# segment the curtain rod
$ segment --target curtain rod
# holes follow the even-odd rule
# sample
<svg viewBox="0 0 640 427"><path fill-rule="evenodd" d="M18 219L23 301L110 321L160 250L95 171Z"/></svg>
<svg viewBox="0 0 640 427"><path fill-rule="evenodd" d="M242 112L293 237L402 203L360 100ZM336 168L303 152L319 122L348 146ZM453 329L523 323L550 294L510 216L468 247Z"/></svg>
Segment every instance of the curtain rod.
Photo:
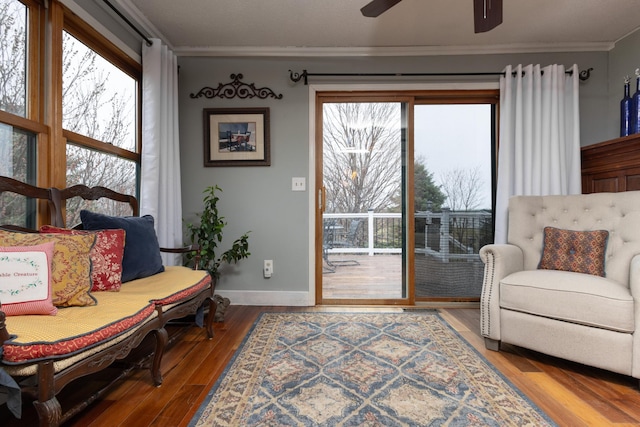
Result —
<svg viewBox="0 0 640 427"><path fill-rule="evenodd" d="M105 4L107 4L123 21L127 24L138 34L142 37L148 46L150 46L154 43L143 33L125 16L108 0L103 0Z"/></svg>
<svg viewBox="0 0 640 427"><path fill-rule="evenodd" d="M406 77L427 76L429 77L442 76L505 76L506 72L477 72L451 73L310 73L305 70L300 73L294 73L293 71L289 70L291 80L296 83L303 79L304 85L308 85L308 78L317 76L334 77L357 77L361 76L370 77ZM579 72L579 79L584 82L588 79L593 68L589 68ZM568 70L564 73L571 75L573 74L573 70ZM511 73L515 76L517 72Z"/></svg>

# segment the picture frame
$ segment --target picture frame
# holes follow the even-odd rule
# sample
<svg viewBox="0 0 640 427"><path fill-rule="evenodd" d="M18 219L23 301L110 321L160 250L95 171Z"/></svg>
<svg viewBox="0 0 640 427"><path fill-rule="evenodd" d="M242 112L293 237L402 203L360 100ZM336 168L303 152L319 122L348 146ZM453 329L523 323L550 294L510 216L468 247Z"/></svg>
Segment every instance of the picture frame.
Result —
<svg viewBox="0 0 640 427"><path fill-rule="evenodd" d="M203 110L204 136L204 167L231 166L270 166L269 108L209 108Z"/></svg>

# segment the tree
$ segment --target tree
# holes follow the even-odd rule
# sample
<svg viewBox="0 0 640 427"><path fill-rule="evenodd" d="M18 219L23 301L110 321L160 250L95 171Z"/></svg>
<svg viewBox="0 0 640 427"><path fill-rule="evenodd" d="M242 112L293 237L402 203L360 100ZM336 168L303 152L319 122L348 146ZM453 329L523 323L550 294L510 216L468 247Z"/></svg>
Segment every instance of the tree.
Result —
<svg viewBox="0 0 640 427"><path fill-rule="evenodd" d="M393 204L393 197L398 193L401 183L401 149L400 106L396 103L326 103L323 110L323 152L324 166L323 170L327 201L327 211L360 213L372 209L379 211L391 208Z"/></svg>
<svg viewBox="0 0 640 427"><path fill-rule="evenodd" d="M453 212L460 211L470 211L475 210L479 207L483 183L479 166L469 169L458 168L450 170L442 174L440 179L442 188L446 196L446 204ZM450 233L456 241L468 247L472 247L475 253L478 249L477 244L480 240L479 236L485 234L481 232L482 223L478 223L472 218L468 216L461 217L453 217L450 224Z"/></svg>
<svg viewBox="0 0 640 427"><path fill-rule="evenodd" d="M23 117L26 115L26 53L25 6L18 2L5 2L0 2L0 110ZM13 177L24 182L35 183L28 174L29 160L35 156L35 138L32 133L9 126L0 126L0 174ZM7 223L25 226L33 224L27 224L27 201L22 197L5 193L0 200L0 212Z"/></svg>
<svg viewBox="0 0 640 427"><path fill-rule="evenodd" d="M428 171L426 165L426 159L422 157L415 158L414 167L414 206L416 211L430 210L435 211L439 210L445 201L446 197L439 186L434 181L433 174Z"/></svg>
<svg viewBox="0 0 640 427"><path fill-rule="evenodd" d="M459 168L450 170L441 174L440 179L440 186L446 197L446 205L453 211L467 211L477 209L481 202L480 198L483 184L483 180L481 177L480 167L477 166L470 169Z"/></svg>
<svg viewBox="0 0 640 427"><path fill-rule="evenodd" d="M0 110L24 117L26 109L25 63L26 47L25 14L24 6L16 2L1 2L0 7Z"/></svg>
<svg viewBox="0 0 640 427"><path fill-rule="evenodd" d="M130 117L135 116L134 100L110 83L111 74L105 66L105 61L95 52L70 35L65 32L63 46L63 127L68 130L111 145L133 150L135 149L135 138L130 125ZM72 185L80 183L89 186L99 185L127 194L135 194L136 186L136 170L134 162L71 143L67 145L67 184ZM80 209L88 207L85 201L77 198L67 201L67 223L72 225L79 222ZM124 205L100 201L100 211L118 215L132 214Z"/></svg>

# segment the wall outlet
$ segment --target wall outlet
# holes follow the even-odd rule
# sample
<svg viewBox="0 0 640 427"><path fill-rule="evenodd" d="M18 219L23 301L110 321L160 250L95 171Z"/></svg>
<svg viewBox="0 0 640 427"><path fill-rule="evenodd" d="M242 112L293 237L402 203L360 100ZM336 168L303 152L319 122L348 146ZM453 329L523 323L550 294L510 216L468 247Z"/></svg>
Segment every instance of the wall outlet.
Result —
<svg viewBox="0 0 640 427"><path fill-rule="evenodd" d="M263 274L265 278L269 278L272 276L273 272L273 261L271 260L264 260L263 270Z"/></svg>

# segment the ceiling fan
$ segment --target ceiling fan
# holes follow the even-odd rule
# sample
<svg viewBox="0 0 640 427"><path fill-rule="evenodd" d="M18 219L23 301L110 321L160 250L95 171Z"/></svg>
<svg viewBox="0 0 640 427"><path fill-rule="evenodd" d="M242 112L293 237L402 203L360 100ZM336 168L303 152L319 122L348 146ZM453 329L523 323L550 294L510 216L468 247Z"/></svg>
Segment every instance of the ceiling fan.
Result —
<svg viewBox="0 0 640 427"><path fill-rule="evenodd" d="M502 23L502 0L473 0L474 8L474 27L475 33L486 32L494 28ZM360 9L364 17L377 17L400 2L402 0L373 0Z"/></svg>

